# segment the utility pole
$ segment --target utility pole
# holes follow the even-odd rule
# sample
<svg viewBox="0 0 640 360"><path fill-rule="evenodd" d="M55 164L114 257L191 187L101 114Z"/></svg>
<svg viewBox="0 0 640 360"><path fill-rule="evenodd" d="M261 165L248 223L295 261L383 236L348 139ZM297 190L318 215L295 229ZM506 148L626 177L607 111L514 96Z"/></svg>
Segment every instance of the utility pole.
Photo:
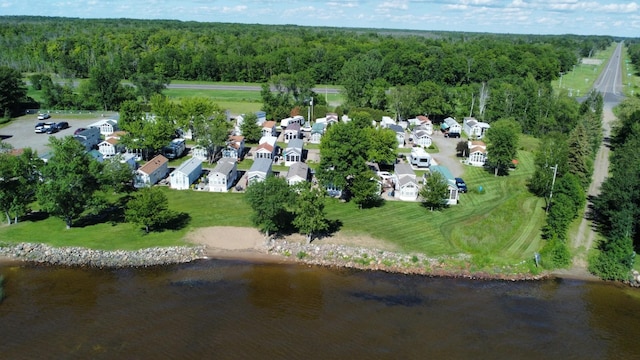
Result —
<svg viewBox="0 0 640 360"><path fill-rule="evenodd" d="M549 201L547 204L546 211L544 212L548 213L549 209L552 199L552 194L556 178L558 166L558 164L557 164L553 167L554 171L551 187L550 192Z"/></svg>

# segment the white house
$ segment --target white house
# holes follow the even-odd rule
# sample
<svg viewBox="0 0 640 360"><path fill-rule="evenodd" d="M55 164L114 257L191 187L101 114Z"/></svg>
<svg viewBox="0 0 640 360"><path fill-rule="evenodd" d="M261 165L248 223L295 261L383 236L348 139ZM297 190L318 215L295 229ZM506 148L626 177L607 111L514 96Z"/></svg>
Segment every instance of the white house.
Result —
<svg viewBox="0 0 640 360"><path fill-rule="evenodd" d="M397 180L395 186L395 197L401 200L408 201L414 201L417 199L419 191L419 185L415 173L412 168L410 164L402 163L398 163L394 165L394 170Z"/></svg>
<svg viewBox="0 0 640 360"><path fill-rule="evenodd" d="M277 147L277 138L272 136L264 136L259 140L259 144L256 148L253 155L255 159L263 158L271 160L273 159L276 153Z"/></svg>
<svg viewBox="0 0 640 360"><path fill-rule="evenodd" d="M301 137L301 126L298 122L289 124L283 132L283 139L285 143L288 143L290 140L295 139L300 139Z"/></svg>
<svg viewBox="0 0 640 360"><path fill-rule="evenodd" d="M455 119L451 117L446 117L441 125L442 132L443 131L445 131L449 133L453 133L460 134L462 130L461 126Z"/></svg>
<svg viewBox="0 0 640 360"><path fill-rule="evenodd" d="M107 159L114 156L122 151L123 147L119 142L119 139L114 137L110 137L103 141L98 144L98 150L103 156L103 158Z"/></svg>
<svg viewBox="0 0 640 360"><path fill-rule="evenodd" d="M277 135L276 122L274 121L265 121L262 125L262 136L275 136Z"/></svg>
<svg viewBox="0 0 640 360"><path fill-rule="evenodd" d="M202 161L207 161L208 157L208 151L205 147L198 145L195 146L191 148L191 153L192 157L197 158Z"/></svg>
<svg viewBox="0 0 640 360"><path fill-rule="evenodd" d="M477 141L469 141L468 144L469 151L468 162L470 165L477 166L484 166L487 156L486 144L484 142L475 140Z"/></svg>
<svg viewBox="0 0 640 360"><path fill-rule="evenodd" d="M222 157L225 158L239 159L243 156L245 145L245 140L244 136L240 136L236 135L237 136L230 136L227 142L226 146L222 151Z"/></svg>
<svg viewBox="0 0 640 360"><path fill-rule="evenodd" d="M396 121L390 117L386 116L383 116L380 122L380 127L384 128L388 128L391 125L396 125Z"/></svg>
<svg viewBox="0 0 640 360"><path fill-rule="evenodd" d="M325 125L325 126L333 124L338 122L338 115L335 113L327 113L325 117L321 118L317 118L315 121L316 124L321 123Z"/></svg>
<svg viewBox="0 0 640 360"><path fill-rule="evenodd" d="M94 128L98 128L101 135L106 136L110 135L117 131L118 131L118 124L117 120L113 119L103 119L89 125L89 128L94 127Z"/></svg>
<svg viewBox="0 0 640 360"><path fill-rule="evenodd" d="M301 162L303 159L303 139L294 139L289 141L288 145L285 149L283 155L285 163L285 166L289 166L297 162Z"/></svg>
<svg viewBox="0 0 640 360"><path fill-rule="evenodd" d="M247 187L254 183L264 181L266 177L270 175L272 171L272 163L271 159L262 158L254 159L254 162L251 167L247 172Z"/></svg>
<svg viewBox="0 0 640 360"><path fill-rule="evenodd" d="M422 126L415 127L412 136L414 145L418 145L424 147L428 147L432 145L432 139L430 133L426 130L423 129Z"/></svg>
<svg viewBox="0 0 640 360"><path fill-rule="evenodd" d="M189 189L190 185L194 183L198 179L202 173L202 161L193 157L183 163L175 170L170 174L170 184L171 188L181 190L185 190Z"/></svg>
<svg viewBox="0 0 640 360"><path fill-rule="evenodd" d="M489 123L481 122L472 117L465 117L463 120L463 129L464 131L470 139L482 139L486 131L490 127Z"/></svg>
<svg viewBox="0 0 640 360"><path fill-rule="evenodd" d="M155 184L166 176L168 172L168 159L161 155L157 155L136 171L136 175L134 181L134 186L139 188L142 187L155 185Z"/></svg>
<svg viewBox="0 0 640 360"><path fill-rule="evenodd" d="M289 185L294 185L299 183L308 181L309 177L309 168L307 164L301 162L292 163L286 175L286 179Z"/></svg>
<svg viewBox="0 0 640 360"><path fill-rule="evenodd" d="M122 163L126 164L133 170L137 169L138 165L135 154L127 153L121 153L112 158L113 159L111 160L116 159Z"/></svg>
<svg viewBox="0 0 640 360"><path fill-rule="evenodd" d="M237 162L230 158L221 158L218 162L215 168L208 174L209 191L214 192L225 192L232 187L237 178L238 173L237 170Z"/></svg>
<svg viewBox="0 0 640 360"><path fill-rule="evenodd" d="M415 127L420 127L422 130L427 131L428 135L431 135L433 132L433 125L431 121L428 117L423 115L420 115L408 120L409 124Z"/></svg>
<svg viewBox="0 0 640 360"><path fill-rule="evenodd" d="M401 126L395 124L391 124L387 126L387 128L395 132L396 136L396 139L398 143L398 148L403 148L405 144L405 140L406 134L404 130Z"/></svg>

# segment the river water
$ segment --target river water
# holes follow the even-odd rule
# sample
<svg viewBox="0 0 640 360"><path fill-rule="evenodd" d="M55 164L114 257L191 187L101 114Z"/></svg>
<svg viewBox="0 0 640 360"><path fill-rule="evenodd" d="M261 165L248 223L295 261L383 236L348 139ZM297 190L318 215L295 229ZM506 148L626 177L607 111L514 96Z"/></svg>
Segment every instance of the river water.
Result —
<svg viewBox="0 0 640 360"><path fill-rule="evenodd" d="M207 260L193 263L146 269L98 270L42 266L0 265L0 274L4 275L6 299L0 304L0 359L372 359L640 359L640 291L610 284L561 279L527 282L476 281L303 266L294 264L263 264L226 260Z"/></svg>

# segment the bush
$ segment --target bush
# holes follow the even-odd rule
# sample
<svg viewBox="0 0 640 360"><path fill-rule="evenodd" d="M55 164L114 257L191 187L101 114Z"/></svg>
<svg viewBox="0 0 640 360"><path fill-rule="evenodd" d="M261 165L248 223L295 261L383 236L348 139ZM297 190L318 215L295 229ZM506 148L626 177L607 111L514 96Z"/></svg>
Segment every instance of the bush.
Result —
<svg viewBox="0 0 640 360"><path fill-rule="evenodd" d="M571 264L571 256L567 244L555 235L547 240L540 253L541 257L541 264L545 269L566 268Z"/></svg>
<svg viewBox="0 0 640 360"><path fill-rule="evenodd" d="M298 255L296 255L298 259L303 259L309 255L305 252L303 251L301 251L296 254Z"/></svg>

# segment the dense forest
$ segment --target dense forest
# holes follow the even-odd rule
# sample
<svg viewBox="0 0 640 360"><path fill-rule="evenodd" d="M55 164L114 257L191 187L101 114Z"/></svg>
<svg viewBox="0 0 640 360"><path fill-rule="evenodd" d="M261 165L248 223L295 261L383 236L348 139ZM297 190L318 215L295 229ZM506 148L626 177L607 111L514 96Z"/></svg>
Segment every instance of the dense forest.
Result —
<svg viewBox="0 0 640 360"><path fill-rule="evenodd" d="M580 59L608 46L613 38L602 36L573 36L507 35L443 32L429 32L317 27L255 25L126 19L107 20L37 17L0 17L0 64L23 73L55 74L65 79L91 78L97 69L110 71L121 79L192 80L271 83L287 89L287 97L294 87L292 105L303 105L303 100L313 95L310 88L318 84L343 85L348 108L366 108L387 111L405 117L426 114L437 120L447 116L474 116L488 122L507 117L517 120L525 133L543 134L559 126L571 126L562 107L567 99L552 95L550 81L571 69ZM97 107L117 110L121 102L131 97L126 92L109 102L104 99L88 101L64 100L64 94L51 98L48 107Z"/></svg>

